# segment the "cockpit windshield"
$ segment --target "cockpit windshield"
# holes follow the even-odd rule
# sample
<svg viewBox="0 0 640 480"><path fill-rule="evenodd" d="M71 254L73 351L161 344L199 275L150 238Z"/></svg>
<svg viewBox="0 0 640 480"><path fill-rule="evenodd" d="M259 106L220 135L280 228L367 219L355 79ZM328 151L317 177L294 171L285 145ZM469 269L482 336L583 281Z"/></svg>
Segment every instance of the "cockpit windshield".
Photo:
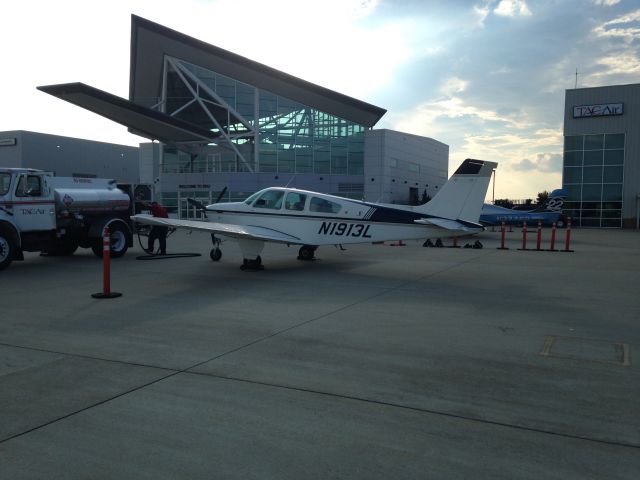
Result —
<svg viewBox="0 0 640 480"><path fill-rule="evenodd" d="M254 202L253 206L256 208L279 209L282 207L283 199L284 195L284 191L277 189L270 189L263 192L258 199Z"/></svg>
<svg viewBox="0 0 640 480"><path fill-rule="evenodd" d="M257 192L256 192L248 197L248 198L243 201L248 205L251 205L264 191L265 190L261 190Z"/></svg>

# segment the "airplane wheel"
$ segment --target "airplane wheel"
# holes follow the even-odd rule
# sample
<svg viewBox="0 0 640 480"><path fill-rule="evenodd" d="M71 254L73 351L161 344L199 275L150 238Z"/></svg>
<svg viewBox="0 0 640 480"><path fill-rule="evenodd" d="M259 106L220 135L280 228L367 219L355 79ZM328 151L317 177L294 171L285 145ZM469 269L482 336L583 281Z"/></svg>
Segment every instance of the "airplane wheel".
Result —
<svg viewBox="0 0 640 480"><path fill-rule="evenodd" d="M305 261L314 259L314 256L315 248L307 245L303 245L299 250L298 259L301 260L305 260Z"/></svg>
<svg viewBox="0 0 640 480"><path fill-rule="evenodd" d="M210 257L212 261L216 262L220 260L222 256L222 253L220 249L219 248L215 248L210 250Z"/></svg>
<svg viewBox="0 0 640 480"><path fill-rule="evenodd" d="M244 271L245 270L257 271L264 270L264 268L262 264L262 261L260 256L259 256L255 259L243 259L243 263L240 267L240 269Z"/></svg>

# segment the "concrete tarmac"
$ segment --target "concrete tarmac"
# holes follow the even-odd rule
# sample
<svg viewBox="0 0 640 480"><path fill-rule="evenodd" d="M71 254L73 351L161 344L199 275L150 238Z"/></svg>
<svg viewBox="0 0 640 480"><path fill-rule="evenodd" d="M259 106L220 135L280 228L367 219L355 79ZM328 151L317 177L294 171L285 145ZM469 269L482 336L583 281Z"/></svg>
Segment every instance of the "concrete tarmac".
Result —
<svg viewBox="0 0 640 480"><path fill-rule="evenodd" d="M521 232L508 233L506 251L497 250L500 233L488 231L478 236L484 249L423 248L421 242L406 242L407 246L365 245L320 248L314 262L296 261L297 247L268 244L263 252L264 272L240 271L241 253L233 240L223 243L223 259L216 264L209 259L210 240L206 234L177 232L168 239L168 252L199 252L202 257L141 261L139 246L112 262L111 290L123 293L121 298L101 300L90 296L102 290L101 262L85 249L68 258L31 255L0 273L0 478L299 479L303 478L430 479L486 478L491 479L636 479L640 477L640 375L636 359L640 345L640 233L633 230L573 230L573 252L521 251ZM564 249L564 230L559 230L557 248ZM543 249L549 246L549 230L543 230ZM528 234L528 246L535 249L535 233Z"/></svg>

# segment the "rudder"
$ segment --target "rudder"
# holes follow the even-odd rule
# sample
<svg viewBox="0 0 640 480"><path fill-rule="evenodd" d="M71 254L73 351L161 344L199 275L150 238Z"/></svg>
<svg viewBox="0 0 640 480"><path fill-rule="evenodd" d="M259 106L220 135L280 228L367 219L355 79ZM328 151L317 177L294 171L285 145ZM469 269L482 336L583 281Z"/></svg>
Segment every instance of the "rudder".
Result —
<svg viewBox="0 0 640 480"><path fill-rule="evenodd" d="M429 203L415 207L415 211L437 217L476 223L478 222L492 174L498 164L494 162L472 159L466 159Z"/></svg>

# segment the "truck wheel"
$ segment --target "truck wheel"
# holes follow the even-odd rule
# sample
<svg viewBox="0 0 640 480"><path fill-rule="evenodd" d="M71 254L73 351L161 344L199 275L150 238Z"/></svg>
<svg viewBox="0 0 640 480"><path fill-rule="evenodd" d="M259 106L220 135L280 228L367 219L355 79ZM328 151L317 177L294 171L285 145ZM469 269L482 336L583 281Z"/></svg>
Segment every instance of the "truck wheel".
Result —
<svg viewBox="0 0 640 480"><path fill-rule="evenodd" d="M7 268L12 262L16 250L16 246L13 241L11 237L2 229L0 229L0 270Z"/></svg>
<svg viewBox="0 0 640 480"><path fill-rule="evenodd" d="M129 241L128 236L129 234L124 226L116 224L110 227L110 258L118 258L124 255L128 249ZM102 258L103 244L102 238L98 238L91 247L93 252L97 257Z"/></svg>

